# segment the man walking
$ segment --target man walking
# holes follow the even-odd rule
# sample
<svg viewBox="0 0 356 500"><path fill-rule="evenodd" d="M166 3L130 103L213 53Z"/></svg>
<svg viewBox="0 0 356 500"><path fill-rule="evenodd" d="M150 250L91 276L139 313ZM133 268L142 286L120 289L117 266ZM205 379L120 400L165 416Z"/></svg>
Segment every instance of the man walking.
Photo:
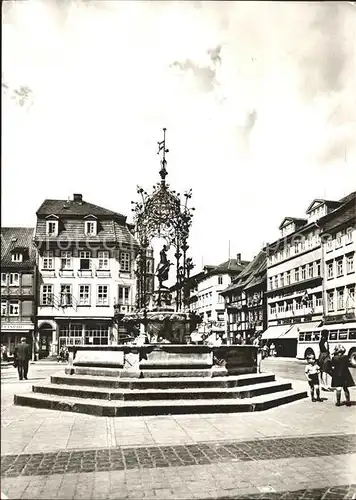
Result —
<svg viewBox="0 0 356 500"><path fill-rule="evenodd" d="M30 346L26 342L26 337L21 337L21 343L15 348L14 357L18 369L19 379L22 380L24 379L27 380L28 368L30 357Z"/></svg>

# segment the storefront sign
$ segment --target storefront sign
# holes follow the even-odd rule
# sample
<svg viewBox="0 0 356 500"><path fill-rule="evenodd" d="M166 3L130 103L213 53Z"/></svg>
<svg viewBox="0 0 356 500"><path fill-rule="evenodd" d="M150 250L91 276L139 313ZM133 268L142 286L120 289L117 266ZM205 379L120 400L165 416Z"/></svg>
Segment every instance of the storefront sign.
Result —
<svg viewBox="0 0 356 500"><path fill-rule="evenodd" d="M35 327L33 325L29 324L30 325L20 324L2 324L1 326L1 330L4 331L24 330L31 330Z"/></svg>

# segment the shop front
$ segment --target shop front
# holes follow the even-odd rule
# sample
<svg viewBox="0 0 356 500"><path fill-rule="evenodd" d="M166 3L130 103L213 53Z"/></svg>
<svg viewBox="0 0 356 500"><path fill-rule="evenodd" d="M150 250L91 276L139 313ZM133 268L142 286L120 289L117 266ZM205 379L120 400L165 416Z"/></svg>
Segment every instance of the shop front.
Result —
<svg viewBox="0 0 356 500"><path fill-rule="evenodd" d="M13 356L16 346L21 342L21 338L25 337L27 342L31 348L31 356L32 353L34 325L31 323L22 324L24 323L11 323L7 324L2 322L1 327L1 344L6 346L9 357Z"/></svg>
<svg viewBox="0 0 356 500"><path fill-rule="evenodd" d="M97 321L93 320L81 321L68 321L58 320L58 330L59 334L58 341L58 350L63 346L84 345L110 345L117 342L117 333L112 320L103 320Z"/></svg>

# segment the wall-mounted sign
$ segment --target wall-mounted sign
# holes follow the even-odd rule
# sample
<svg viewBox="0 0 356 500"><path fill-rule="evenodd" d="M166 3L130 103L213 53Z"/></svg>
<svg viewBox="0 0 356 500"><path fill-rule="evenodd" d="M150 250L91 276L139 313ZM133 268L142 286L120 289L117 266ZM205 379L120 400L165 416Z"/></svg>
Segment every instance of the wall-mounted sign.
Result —
<svg viewBox="0 0 356 500"><path fill-rule="evenodd" d="M12 330L10 331L17 330L32 330L34 327L34 325L30 324L2 324L1 326L1 330L3 331L7 330L6 331Z"/></svg>

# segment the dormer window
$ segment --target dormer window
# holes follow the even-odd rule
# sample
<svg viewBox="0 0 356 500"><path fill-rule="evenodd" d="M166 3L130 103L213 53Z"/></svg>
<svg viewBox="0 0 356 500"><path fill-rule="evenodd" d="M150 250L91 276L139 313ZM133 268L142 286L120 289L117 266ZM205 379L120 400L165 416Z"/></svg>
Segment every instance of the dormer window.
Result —
<svg viewBox="0 0 356 500"><path fill-rule="evenodd" d="M84 231L86 235L91 236L96 236L97 234L97 218L96 216L92 214L88 214L88 215L84 217Z"/></svg>
<svg viewBox="0 0 356 500"><path fill-rule="evenodd" d="M22 262L23 260L23 254L20 252L13 252L11 258L12 256L12 262Z"/></svg>
<svg viewBox="0 0 356 500"><path fill-rule="evenodd" d="M95 236L97 233L97 223L98 222L90 220L92 221L85 221L85 234L91 236Z"/></svg>
<svg viewBox="0 0 356 500"><path fill-rule="evenodd" d="M49 236L57 236L58 234L58 221L51 220L46 222L46 234Z"/></svg>

